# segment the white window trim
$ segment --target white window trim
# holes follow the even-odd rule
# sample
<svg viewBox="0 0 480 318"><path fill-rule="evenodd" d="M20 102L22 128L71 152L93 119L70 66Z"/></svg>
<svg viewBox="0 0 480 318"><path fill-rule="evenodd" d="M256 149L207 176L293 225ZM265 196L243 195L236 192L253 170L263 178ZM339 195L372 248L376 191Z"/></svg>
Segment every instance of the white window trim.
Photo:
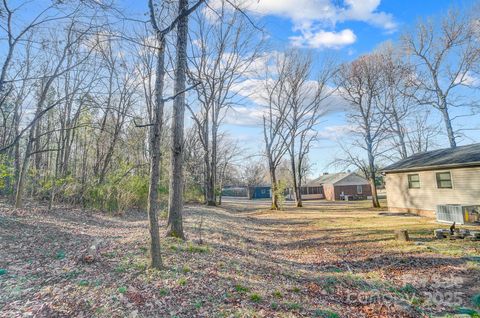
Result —
<svg viewBox="0 0 480 318"><path fill-rule="evenodd" d="M363 185L357 185L357 194L363 194ZM359 190L360 188L360 192Z"/></svg>

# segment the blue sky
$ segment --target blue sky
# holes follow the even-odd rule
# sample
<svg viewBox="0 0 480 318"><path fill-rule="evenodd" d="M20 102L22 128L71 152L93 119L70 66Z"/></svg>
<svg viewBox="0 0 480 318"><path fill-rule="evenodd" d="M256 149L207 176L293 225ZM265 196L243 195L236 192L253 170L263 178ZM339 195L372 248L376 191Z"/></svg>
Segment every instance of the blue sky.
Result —
<svg viewBox="0 0 480 318"><path fill-rule="evenodd" d="M389 40L396 41L402 33L414 29L416 22L420 19L441 14L453 5L461 8L465 3L461 1L433 0L423 0L419 1L407 0L402 1L394 0L383 1L377 0L347 0L343 1L321 0L285 0L280 3L278 0L253 0L250 13L264 26L269 35L273 50L281 51L294 46L301 46L319 55L326 54L333 54L342 62L352 60L375 49L381 43ZM348 142L348 136L342 136L348 127L343 111L328 114L317 128L321 138L312 151L310 158L314 165L311 175L313 177L325 171L337 171L344 168L331 164L342 154L338 142ZM245 107L246 111L235 115L234 124L225 124L224 129L240 140L240 144L251 154L261 153L262 149L262 141L261 128L253 126L251 118L257 108L255 104L246 102ZM479 131L470 131L466 138L460 139L460 145L480 141ZM467 126L472 123L480 122L480 118L474 117L467 123L461 119L456 123L460 126ZM432 111L431 122L442 124L441 118L436 111ZM446 136L441 136L438 142L440 147L448 145Z"/></svg>
<svg viewBox="0 0 480 318"><path fill-rule="evenodd" d="M282 51L295 46L309 50L320 57L324 54L334 55L341 62L350 61L373 50L381 43L389 40L396 41L402 33L413 29L417 20L441 14L453 5L462 8L470 2L450 0L288 0L238 0L248 5L248 14L264 28L269 37L269 51ZM317 128L321 137L312 150L310 159L313 164L312 178L324 171L334 172L343 168L331 164L342 154L338 142L349 142L345 132L348 128L343 111L335 111L324 117L321 124ZM238 139L246 154L259 155L263 149L262 129L258 120L259 108L252 100L245 99L236 111L228 115L228 119L222 128L233 138ZM146 19L147 0L119 0L119 4L131 17ZM455 123L456 127L480 127L480 118L477 116L459 120ZM459 145L480 141L479 130L468 131L467 137L459 140ZM432 110L431 122L443 125L437 111ZM439 141L439 146L449 146L445 135ZM206 0L213 6L220 0Z"/></svg>
<svg viewBox="0 0 480 318"><path fill-rule="evenodd" d="M414 28L416 20L441 14L453 5L461 8L469 3L462 0L321 0L236 0L243 4L251 18L264 28L269 37L268 50L275 51L282 51L295 46L308 50L321 59L322 54L335 56L339 62L346 62L372 51L381 43L389 40L396 41L402 33ZM334 172L345 168L333 164L342 153L338 143L346 143L350 141L346 133L348 126L343 111L335 111L324 117L317 129L321 138L311 151L310 160L314 165L310 176L314 177L325 171ZM230 112L222 128L232 138L237 139L245 155L260 156L263 150L263 141L260 117L262 112L253 100L245 99L235 111ZM132 18L147 19L147 0L118 0L118 4ZM459 145L480 140L479 131L468 131L468 138L459 141ZM442 124L441 119L436 111L432 111L431 122ZM442 135L439 146L448 146L447 137ZM220 0L207 0L210 6L214 7ZM469 119L469 123L474 122L480 123L479 117ZM187 119L187 125L191 125L192 121Z"/></svg>

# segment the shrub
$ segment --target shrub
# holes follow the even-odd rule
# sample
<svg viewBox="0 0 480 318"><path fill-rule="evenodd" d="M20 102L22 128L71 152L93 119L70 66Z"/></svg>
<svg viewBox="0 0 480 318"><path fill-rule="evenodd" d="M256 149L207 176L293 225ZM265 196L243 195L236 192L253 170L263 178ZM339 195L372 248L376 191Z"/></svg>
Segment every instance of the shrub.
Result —
<svg viewBox="0 0 480 318"><path fill-rule="evenodd" d="M472 302L475 307L480 308L480 294L476 294L472 299Z"/></svg>
<svg viewBox="0 0 480 318"><path fill-rule="evenodd" d="M298 310L302 308L302 306L300 304L296 303L286 303L287 308L290 310Z"/></svg>
<svg viewBox="0 0 480 318"><path fill-rule="evenodd" d="M86 207L102 210L109 212L123 212L130 209L146 210L148 201L149 180L147 175L138 174L138 172L132 171L132 167L125 165L121 165L118 169L109 174L106 178L103 183L99 184L97 180L93 180L83 187L87 190L83 193L83 201ZM165 188L159 188L159 196L162 197L162 193L165 192ZM69 193L65 192L66 196Z"/></svg>
<svg viewBox="0 0 480 318"><path fill-rule="evenodd" d="M329 318L338 318L340 317L339 314L338 314L334 312L329 310L325 310L317 309L314 313L314 317Z"/></svg>
<svg viewBox="0 0 480 318"><path fill-rule="evenodd" d="M169 290L165 288L161 288L159 291L160 296L164 297L165 296L169 294Z"/></svg>
<svg viewBox="0 0 480 318"><path fill-rule="evenodd" d="M283 296L281 292L277 290L278 291L275 291L271 294L276 298L282 298Z"/></svg>
<svg viewBox="0 0 480 318"><path fill-rule="evenodd" d="M183 277L178 280L178 284L181 286L185 286L187 283L187 279Z"/></svg>
<svg viewBox="0 0 480 318"><path fill-rule="evenodd" d="M253 302L259 302L263 299L262 298L259 294L255 293L252 293L250 296L250 300Z"/></svg>
<svg viewBox="0 0 480 318"><path fill-rule="evenodd" d="M236 284L235 286L235 290L239 293L245 293L249 291L249 288L240 284Z"/></svg>
<svg viewBox="0 0 480 318"><path fill-rule="evenodd" d="M1 193L5 194L9 194L13 188L12 185L14 175L13 160L9 158L6 154L1 154L0 157L0 185Z"/></svg>
<svg viewBox="0 0 480 318"><path fill-rule="evenodd" d="M197 185L187 185L187 186L184 193L184 198L185 202L194 203L203 203L204 201L204 197L202 189Z"/></svg>

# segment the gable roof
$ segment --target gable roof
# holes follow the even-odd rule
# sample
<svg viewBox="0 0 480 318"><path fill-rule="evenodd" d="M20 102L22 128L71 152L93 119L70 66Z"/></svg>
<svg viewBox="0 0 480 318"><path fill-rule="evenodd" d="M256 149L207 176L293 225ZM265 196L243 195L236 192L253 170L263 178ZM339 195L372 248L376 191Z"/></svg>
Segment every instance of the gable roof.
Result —
<svg viewBox="0 0 480 318"><path fill-rule="evenodd" d="M306 186L319 186L325 184L335 184L339 183L343 180L351 178L356 180L352 183L359 184L368 184L368 180L364 178L353 172L349 172L347 173L343 172L341 173L325 174L316 179L307 182Z"/></svg>
<svg viewBox="0 0 480 318"><path fill-rule="evenodd" d="M384 168L382 171L386 173L393 172L429 170L435 169L472 166L480 166L480 143L452 148L441 149L417 154L397 162Z"/></svg>

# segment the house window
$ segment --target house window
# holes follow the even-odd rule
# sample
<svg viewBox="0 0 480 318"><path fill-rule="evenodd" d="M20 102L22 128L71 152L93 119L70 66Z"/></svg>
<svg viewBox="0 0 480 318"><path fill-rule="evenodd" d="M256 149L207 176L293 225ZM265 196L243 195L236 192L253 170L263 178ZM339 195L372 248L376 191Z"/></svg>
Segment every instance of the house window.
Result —
<svg viewBox="0 0 480 318"><path fill-rule="evenodd" d="M310 187L309 192L309 194L320 194L321 192L320 187Z"/></svg>
<svg viewBox="0 0 480 318"><path fill-rule="evenodd" d="M440 173L436 173L437 187L439 188L452 189L452 181L450 172L438 172Z"/></svg>
<svg viewBox="0 0 480 318"><path fill-rule="evenodd" d="M357 185L357 194L363 194L363 186L361 185Z"/></svg>
<svg viewBox="0 0 480 318"><path fill-rule="evenodd" d="M409 174L408 177L408 185L410 189L416 189L420 188L420 182L419 175L417 174Z"/></svg>

